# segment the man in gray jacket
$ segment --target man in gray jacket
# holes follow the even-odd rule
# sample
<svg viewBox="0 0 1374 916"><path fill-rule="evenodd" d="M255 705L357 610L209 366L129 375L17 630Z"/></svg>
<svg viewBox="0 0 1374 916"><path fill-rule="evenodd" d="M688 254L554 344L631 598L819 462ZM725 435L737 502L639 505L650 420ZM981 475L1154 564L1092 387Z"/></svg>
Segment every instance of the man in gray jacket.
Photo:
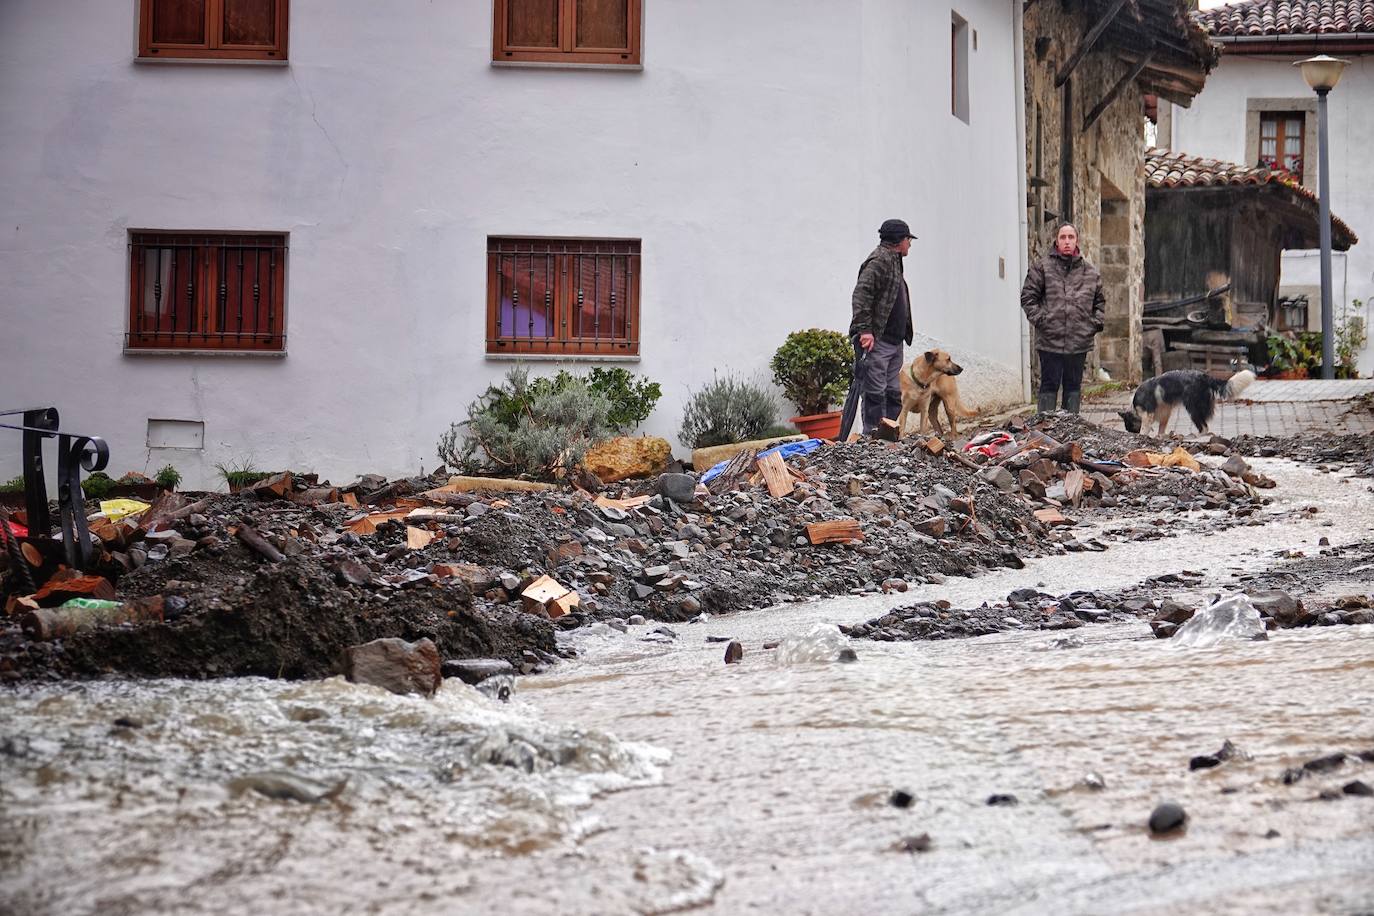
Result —
<svg viewBox="0 0 1374 916"><path fill-rule="evenodd" d="M898 219L888 219L879 228L880 245L863 261L852 296L852 320L848 333L857 348L866 351L861 380L863 399L863 434L873 435L883 417L896 419L901 407L900 372L904 362L904 345L913 342L913 326L909 290L905 281L902 260L909 253L912 236L907 223Z"/></svg>

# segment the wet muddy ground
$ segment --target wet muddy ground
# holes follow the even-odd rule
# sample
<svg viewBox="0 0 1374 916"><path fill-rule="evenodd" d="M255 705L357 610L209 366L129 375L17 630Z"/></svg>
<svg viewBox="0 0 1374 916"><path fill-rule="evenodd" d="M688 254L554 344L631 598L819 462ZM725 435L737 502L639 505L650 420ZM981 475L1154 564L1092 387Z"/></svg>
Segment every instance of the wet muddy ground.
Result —
<svg viewBox="0 0 1374 916"><path fill-rule="evenodd" d="M1366 562L1374 500L1365 483L1280 462L1259 462L1278 483L1256 526L1169 525L1161 538L1113 540L1106 552L1068 552L890 592L806 601L690 622L584 626L558 635L579 657L518 681L509 704L450 679L432 701L331 680L95 681L9 688L0 741L0 829L15 840L0 857L0 891L18 913L361 911L384 913L490 912L532 913L1213 912L1360 912L1374 901L1372 799L1345 790L1374 780L1374 765L1358 755L1373 748L1370 626L1312 627L1198 651L1153 638L1144 620L1119 620L1073 629L1081 645L1060 645L1061 633L1015 631L932 642L847 640L837 631L918 601L944 601L962 610L994 605L1019 590L1099 592L1114 599L1196 599L1251 583L1305 589L1304 563L1316 569L1312 596L1374 587ZM1178 802L1189 817L1183 829L1155 839L1145 823L1164 801ZM1149 519L1119 517L1082 522L1084 541ZM1230 741L1239 753L1213 767L1189 768ZM744 658L725 666L725 639L739 640ZM1295 781L1284 774L1340 753Z"/></svg>

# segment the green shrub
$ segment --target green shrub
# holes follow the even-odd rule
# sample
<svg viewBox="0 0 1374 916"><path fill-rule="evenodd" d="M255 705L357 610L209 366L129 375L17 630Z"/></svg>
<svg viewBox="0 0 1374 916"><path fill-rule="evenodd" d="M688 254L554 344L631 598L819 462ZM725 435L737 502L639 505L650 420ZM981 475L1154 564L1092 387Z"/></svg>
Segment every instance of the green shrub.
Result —
<svg viewBox="0 0 1374 916"><path fill-rule="evenodd" d="M154 479L157 484L167 490L175 490L182 480L182 476L173 465L169 463L159 470Z"/></svg>
<svg viewBox="0 0 1374 916"><path fill-rule="evenodd" d="M115 481L102 471L97 471L90 474L81 484L83 492L86 498L99 500L107 496L116 485Z"/></svg>
<svg viewBox="0 0 1374 916"><path fill-rule="evenodd" d="M758 438L763 439L778 438L798 435L799 431L794 426L787 424L775 424L761 431Z"/></svg>
<svg viewBox="0 0 1374 916"><path fill-rule="evenodd" d="M250 458L242 460L233 460L228 463L217 463L215 467L231 489L240 489L251 485L272 476L274 472L257 470Z"/></svg>
<svg viewBox="0 0 1374 916"><path fill-rule="evenodd" d="M761 387L731 375L716 378L703 389L691 395L684 412L683 423L679 433L680 439L692 449L761 438L777 422L777 405L771 394Z"/></svg>
<svg viewBox="0 0 1374 916"><path fill-rule="evenodd" d="M620 367L607 368L595 367L587 375L585 381L590 390L605 397L611 404L609 422L614 429L620 432L630 432L647 418L662 395L660 385Z"/></svg>
<svg viewBox="0 0 1374 916"><path fill-rule="evenodd" d="M838 332L820 329L810 329L791 333L775 353L770 363L774 382L781 387L786 397L796 405L801 415L812 415L827 412L831 404L844 399L853 372L854 354L852 345L846 336Z"/></svg>
<svg viewBox="0 0 1374 916"><path fill-rule="evenodd" d="M445 465L471 473L483 472L501 475L523 475L548 478L579 465L590 446L611 436L612 403L582 380L562 372L559 377L530 379L525 368L510 369L504 384L489 386L486 392L469 406L467 421L452 424L438 441L438 457Z"/></svg>
<svg viewBox="0 0 1374 916"><path fill-rule="evenodd" d="M24 478L22 474L0 484L0 493L11 493L24 492Z"/></svg>

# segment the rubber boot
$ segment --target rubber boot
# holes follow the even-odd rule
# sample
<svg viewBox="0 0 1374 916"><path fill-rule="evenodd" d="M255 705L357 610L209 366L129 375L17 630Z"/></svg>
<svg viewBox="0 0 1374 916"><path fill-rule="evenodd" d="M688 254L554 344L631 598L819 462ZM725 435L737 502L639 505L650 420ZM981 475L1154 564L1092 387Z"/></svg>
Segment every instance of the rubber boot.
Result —
<svg viewBox="0 0 1374 916"><path fill-rule="evenodd" d="M1064 409L1070 413L1075 415L1080 414L1081 392L1064 393Z"/></svg>
<svg viewBox="0 0 1374 916"><path fill-rule="evenodd" d="M1055 411L1056 408L1057 392L1047 392L1041 391L1038 396L1037 409L1039 413L1047 413Z"/></svg>

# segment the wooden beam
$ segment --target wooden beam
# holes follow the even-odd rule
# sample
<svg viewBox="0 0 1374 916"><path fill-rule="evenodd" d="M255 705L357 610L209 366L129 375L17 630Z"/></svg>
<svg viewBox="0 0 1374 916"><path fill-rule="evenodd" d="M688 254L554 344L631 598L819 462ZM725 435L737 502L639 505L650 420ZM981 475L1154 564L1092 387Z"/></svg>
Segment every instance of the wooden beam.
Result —
<svg viewBox="0 0 1374 916"><path fill-rule="evenodd" d="M1127 2L1127 0L1113 0L1112 4L1097 23L1092 28L1085 37L1083 41L1056 74L1055 88L1061 87L1101 36Z"/></svg>
<svg viewBox="0 0 1374 916"><path fill-rule="evenodd" d="M1150 62L1155 54L1155 50L1151 49L1114 84L1108 92L1085 117L1082 129L1086 133L1116 98L1137 78Z"/></svg>

